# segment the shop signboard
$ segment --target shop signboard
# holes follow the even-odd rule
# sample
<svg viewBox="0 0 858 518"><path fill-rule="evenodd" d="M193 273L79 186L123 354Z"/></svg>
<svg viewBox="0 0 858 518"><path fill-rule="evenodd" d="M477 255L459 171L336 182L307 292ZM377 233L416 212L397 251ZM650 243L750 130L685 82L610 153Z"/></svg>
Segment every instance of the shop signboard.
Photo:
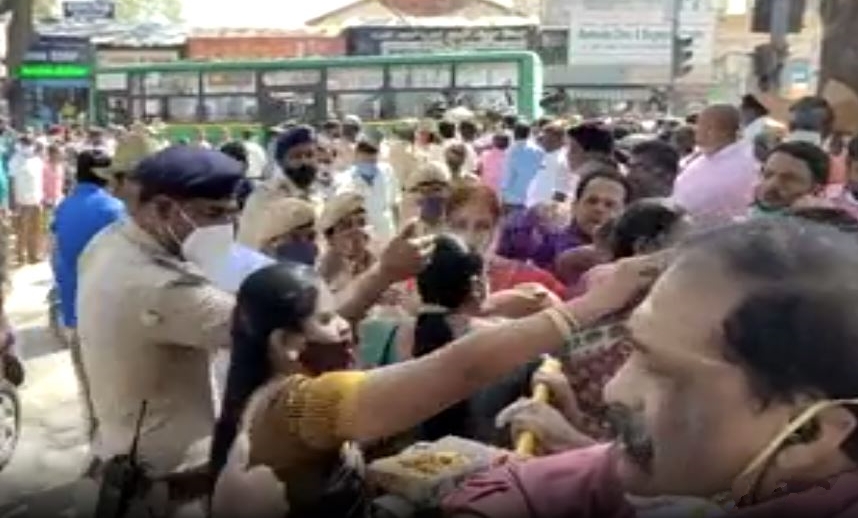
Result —
<svg viewBox="0 0 858 518"><path fill-rule="evenodd" d="M653 65L668 66L671 58L671 14L664 9L670 3L663 0L620 0L608 2L601 0L574 0L574 8L570 9L569 52L569 63L573 65ZM711 69L717 14L716 0L682 0L680 19L680 36L693 38L693 63L698 72Z"/></svg>
<svg viewBox="0 0 858 518"><path fill-rule="evenodd" d="M79 21L90 21L111 20L115 19L116 13L116 6L114 0L66 0L62 2L63 16L64 19Z"/></svg>
<svg viewBox="0 0 858 518"><path fill-rule="evenodd" d="M537 31L535 26L461 27L383 27L361 26L346 29L345 34L348 55L426 54L450 51L490 51L531 50L535 48L537 43Z"/></svg>
<svg viewBox="0 0 858 518"><path fill-rule="evenodd" d="M89 77L92 71L94 51L93 46L88 38L64 36L39 35L30 46L25 56L24 62L16 72L17 78L30 80L47 79L78 79Z"/></svg>
<svg viewBox="0 0 858 518"><path fill-rule="evenodd" d="M136 48L134 49L101 49L96 51L96 60L99 67L132 65L139 64L170 63L181 60L181 53L179 49L175 48Z"/></svg>

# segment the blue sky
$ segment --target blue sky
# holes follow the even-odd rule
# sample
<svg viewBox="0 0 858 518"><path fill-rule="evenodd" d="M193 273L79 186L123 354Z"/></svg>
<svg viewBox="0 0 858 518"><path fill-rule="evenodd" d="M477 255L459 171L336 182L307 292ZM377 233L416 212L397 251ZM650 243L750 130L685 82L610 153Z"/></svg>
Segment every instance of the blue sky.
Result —
<svg viewBox="0 0 858 518"><path fill-rule="evenodd" d="M184 18L194 25L202 27L290 28L301 26L304 21L349 3L352 0L183 0Z"/></svg>

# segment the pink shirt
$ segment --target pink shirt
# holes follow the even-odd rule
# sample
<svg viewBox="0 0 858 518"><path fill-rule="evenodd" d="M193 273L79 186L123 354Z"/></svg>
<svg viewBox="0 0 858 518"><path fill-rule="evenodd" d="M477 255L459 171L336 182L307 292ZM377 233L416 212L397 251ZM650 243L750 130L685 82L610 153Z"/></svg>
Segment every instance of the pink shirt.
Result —
<svg viewBox="0 0 858 518"><path fill-rule="evenodd" d="M482 152L479 161L479 168L484 183L496 191L500 189L500 184L506 152L496 148L491 148Z"/></svg>
<svg viewBox="0 0 858 518"><path fill-rule="evenodd" d="M858 201L848 188L842 186L831 187L826 190L827 198L833 203L835 207L842 209L849 213L852 217L858 220Z"/></svg>
<svg viewBox="0 0 858 518"><path fill-rule="evenodd" d="M43 177L44 203L51 205L57 205L62 197L65 178L65 169L63 164L57 164L45 162Z"/></svg>
<svg viewBox="0 0 858 518"><path fill-rule="evenodd" d="M445 499L443 507L448 516L471 516L484 518L632 518L644 516L724 516L724 510L711 505L702 506L700 501L671 498L658 501L633 503L627 498L615 473L609 445L601 445L507 465L479 473L463 483ZM733 509L726 516L741 518L795 517L846 518L858 517L858 471L843 474L828 481L828 489L816 486L788 488L788 492L752 506Z"/></svg>
<svg viewBox="0 0 858 518"><path fill-rule="evenodd" d="M752 148L746 142L737 142L711 155L700 154L687 165L677 178L674 187L673 200L688 211L698 225L709 228L729 223L746 214L749 206L753 199L753 191L759 180L760 166L753 155Z"/></svg>

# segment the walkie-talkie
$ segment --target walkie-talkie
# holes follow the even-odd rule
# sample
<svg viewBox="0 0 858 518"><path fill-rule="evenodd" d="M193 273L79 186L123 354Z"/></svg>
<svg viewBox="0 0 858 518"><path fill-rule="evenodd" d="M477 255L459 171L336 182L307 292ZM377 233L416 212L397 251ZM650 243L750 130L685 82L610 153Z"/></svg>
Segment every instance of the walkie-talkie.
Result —
<svg viewBox="0 0 858 518"><path fill-rule="evenodd" d="M147 409L147 403L145 399L142 403L129 453L125 455L118 455L107 461L104 467L95 516L97 518L124 518L127 514L133 501L137 498L145 498L151 486L151 482L147 476L145 466L138 461L139 440L142 433L142 428Z"/></svg>

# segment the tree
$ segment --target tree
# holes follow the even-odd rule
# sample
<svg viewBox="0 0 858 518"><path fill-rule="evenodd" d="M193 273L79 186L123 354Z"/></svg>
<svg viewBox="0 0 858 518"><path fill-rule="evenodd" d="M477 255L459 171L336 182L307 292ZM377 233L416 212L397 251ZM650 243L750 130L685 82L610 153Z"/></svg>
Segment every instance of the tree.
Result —
<svg viewBox="0 0 858 518"><path fill-rule="evenodd" d="M821 55L820 88L824 88L828 81L833 79L842 82L858 93L858 38L855 38L855 29L858 25L858 1L852 0L823 0L820 4L820 13L823 23L823 38Z"/></svg>
<svg viewBox="0 0 858 518"><path fill-rule="evenodd" d="M10 20L7 30L7 53L5 62L8 76L6 95L9 105L12 123L18 127L24 124L25 112L23 90L19 80L15 78L16 71L23 62L34 34L34 22L35 3L30 0L1 0L0 5L0 14L11 14Z"/></svg>
<svg viewBox="0 0 858 518"><path fill-rule="evenodd" d="M117 20L139 22L162 18L172 22L179 22L182 18L182 4L181 0L117 0L116 5L117 13Z"/></svg>
<svg viewBox="0 0 858 518"><path fill-rule="evenodd" d="M0 0L0 15L10 14L10 20L7 30L7 54L5 62L9 78L5 94L9 104L13 124L20 126L25 119L23 92L19 81L13 75L23 62L34 35L34 20L50 18L55 16L59 7L59 0ZM169 21L177 22L181 20L182 10L181 0L116 0L117 20L131 22L165 19Z"/></svg>
<svg viewBox="0 0 858 518"><path fill-rule="evenodd" d="M54 0L34 0L34 18L37 20L42 20L55 18L58 13L59 4Z"/></svg>

